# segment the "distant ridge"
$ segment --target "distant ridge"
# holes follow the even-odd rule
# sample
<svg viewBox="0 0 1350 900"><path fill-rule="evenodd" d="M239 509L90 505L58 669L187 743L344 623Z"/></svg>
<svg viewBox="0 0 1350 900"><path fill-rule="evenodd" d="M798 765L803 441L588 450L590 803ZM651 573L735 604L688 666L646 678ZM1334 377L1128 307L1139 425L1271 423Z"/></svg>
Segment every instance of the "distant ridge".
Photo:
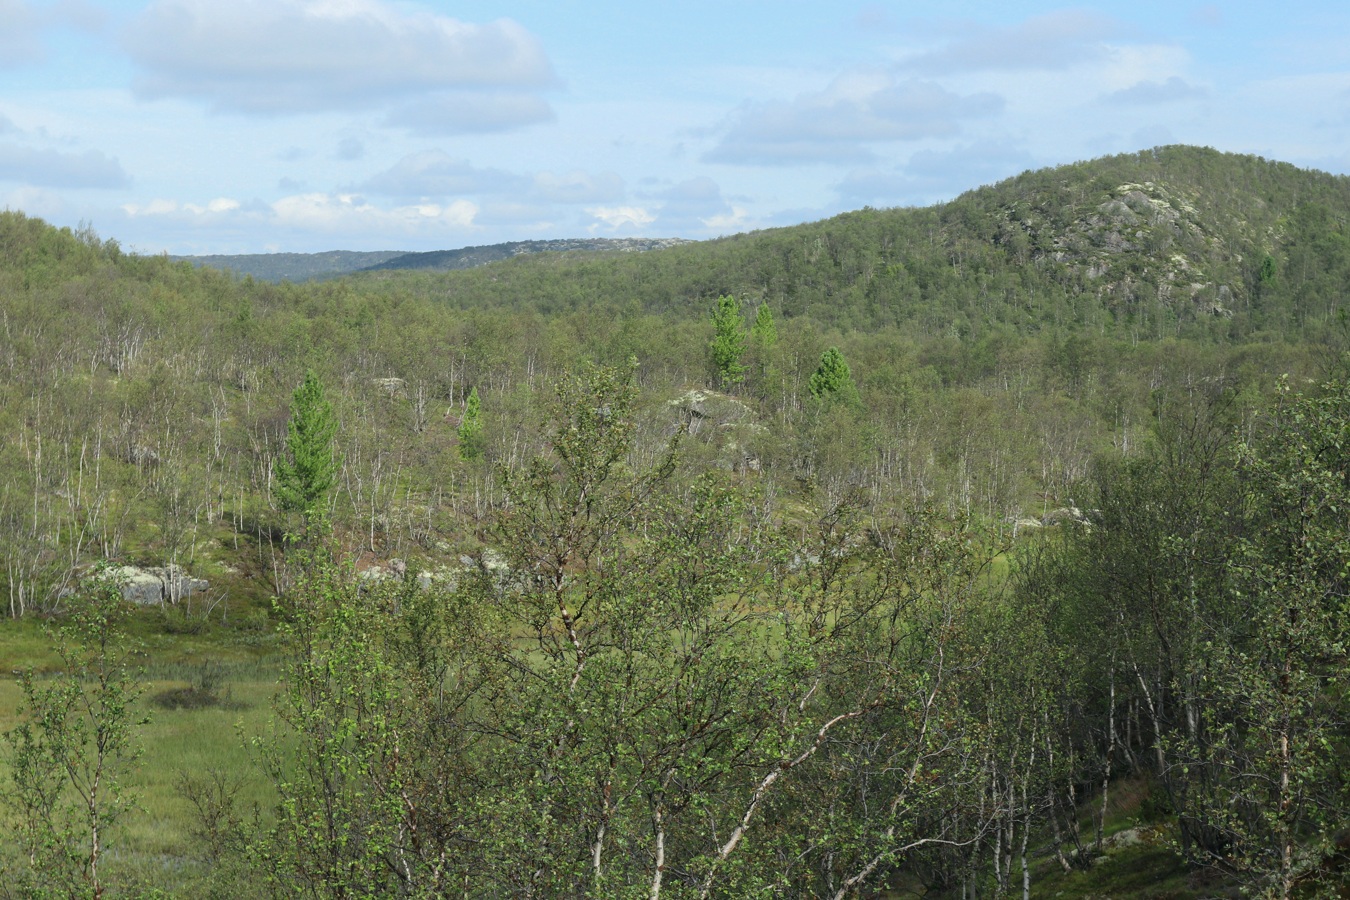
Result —
<svg viewBox="0 0 1350 900"><path fill-rule="evenodd" d="M405 255L405 250L360 252L354 251L330 251L310 254L285 253L227 255L177 256L172 258L188 261L198 266L204 266L234 272L240 275L271 282L300 281L335 277L368 268L390 259Z"/></svg>
<svg viewBox="0 0 1350 900"><path fill-rule="evenodd" d="M1302 336L1341 320L1350 272L1350 178L1256 157L1187 146L1168 146L1027 172L926 208L859 209L814 222L689 243L656 253L520 254L504 264L419 274L417 287L464 308L529 308L550 313L585 306L705 319L714 299L727 293L752 306L766 301L782 319L806 316L844 332L891 328L967 341L994 335L1081 328L1138 339L1203 333L1220 342L1257 333ZM356 277L394 280L397 273L381 270Z"/></svg>
<svg viewBox="0 0 1350 900"><path fill-rule="evenodd" d="M548 252L646 252L693 242L678 238L580 238L521 241L428 252L378 251L365 252L333 251L310 254L286 253L174 257L202 266L208 266L267 281L302 281L335 277L360 271L401 270L451 271L471 268L521 255Z"/></svg>
<svg viewBox="0 0 1350 900"><path fill-rule="evenodd" d="M444 271L472 268L520 255L547 252L646 252L694 242L678 238L583 238L522 241L449 250L405 254L367 266L365 271L411 269Z"/></svg>

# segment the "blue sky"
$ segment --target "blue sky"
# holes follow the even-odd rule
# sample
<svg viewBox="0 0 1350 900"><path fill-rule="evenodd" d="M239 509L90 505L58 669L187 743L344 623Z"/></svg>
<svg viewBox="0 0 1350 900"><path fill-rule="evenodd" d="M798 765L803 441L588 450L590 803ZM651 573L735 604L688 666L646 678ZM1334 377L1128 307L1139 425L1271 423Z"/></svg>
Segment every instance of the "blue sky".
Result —
<svg viewBox="0 0 1350 900"><path fill-rule="evenodd" d="M139 252L226 253L344 249L437 249L532 238L635 235L701 238L816 219L861 206L925 205L1029 169L1169 143L1201 144L1341 173L1350 172L1350 7L1343 3L1268 4L1141 2L1092 4L736 2L398 2L383 0L0 0L0 204L65 226L85 224Z"/></svg>

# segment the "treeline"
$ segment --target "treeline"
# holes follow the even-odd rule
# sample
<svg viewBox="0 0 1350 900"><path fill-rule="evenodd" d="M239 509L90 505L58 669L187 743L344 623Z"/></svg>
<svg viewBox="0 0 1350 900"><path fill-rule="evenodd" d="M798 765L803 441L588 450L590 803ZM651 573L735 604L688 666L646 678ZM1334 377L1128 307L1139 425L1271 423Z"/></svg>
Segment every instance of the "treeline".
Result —
<svg viewBox="0 0 1350 900"><path fill-rule="evenodd" d="M1266 414L1248 423L1236 417L1231 398L1218 390L1195 397L1140 457L1099 462L1090 481L1091 527L1070 530L1028 552L1015 582L1016 611L1029 646L1023 684L1060 740L1058 756L1067 784L1099 782L1103 798L1120 771L1145 772L1153 779L1155 811L1174 827L1175 846L1189 863L1223 870L1258 896L1339 896L1345 891L1347 715L1347 538L1350 388L1339 380L1301 393L1285 385ZM1053 824L1064 798L1050 791L1043 804ZM1055 825L1056 845L1067 831Z"/></svg>
<svg viewBox="0 0 1350 900"><path fill-rule="evenodd" d="M1153 786L1139 823L1222 884L1277 898L1339 896L1346 886L1346 589L1350 535L1350 386L1339 380L1301 393L1288 390L1244 425L1221 386L1189 398L1144 453L1101 463L1084 485L1088 519L1015 549L1012 578L995 576L1009 548L986 528L921 509L881 511L858 491L827 505L805 528L774 515L763 485L681 462L682 434L645 451L631 370L586 366L561 380L551 398L540 452L507 473L483 529L498 554L451 578L420 585L415 571L379 582L357 580L316 533L308 531L295 583L280 601L288 650L273 733L254 742L255 761L277 793L269 810L243 808L238 783L207 771L184 777L208 860L192 890L227 896L388 897L855 897L889 886L961 897L1035 896L1038 856L1068 871L1089 871L1103 852L1108 801L1126 776ZM99 884L97 816L45 819L42 788L59 796L66 768L42 750L67 735L60 685L42 694L28 679L30 728L10 737L32 777L15 785L20 807L14 887ZM119 741L134 727L124 704L88 704ZM121 696L117 665L87 688L96 701ZM108 642L84 644L89 672L104 673Z"/></svg>
<svg viewBox="0 0 1350 900"><path fill-rule="evenodd" d="M1006 545L987 529L920 509L884 514L859 493L839 498L804 531L773 516L759 487L722 475L681 475L677 439L644 463L637 453L633 386L622 370L592 369L563 380L551 405L546 450L508 477L487 529L505 564L481 567L443 595L418 588L412 578L371 591L318 564L291 599L296 652L279 709L300 740L267 758L280 794L277 825L240 841L281 893L440 896L467 886L471 895L740 897L759 894L847 898L889 883L966 896L1033 896L1034 857L1049 854L1065 872L1091 869L1103 851L1109 797L1125 782L1151 786L1140 820L1189 864L1259 897L1338 897L1347 887L1347 575L1350 571L1350 384L1341 379L1300 392L1285 386L1258 415L1242 419L1227 388L1213 384L1183 400L1139 455L1101 460L1083 484L1088 519L1016 548L1008 581L990 574Z"/></svg>
<svg viewBox="0 0 1350 900"><path fill-rule="evenodd" d="M245 573L235 588L261 600L278 588L279 537L289 525L274 496L275 463L283 448L290 394L312 368L337 409L340 470L329 513L345 542L379 560L418 554L454 556L477 549L482 518L500 487L499 472L517 467L541 449L538 426L547 385L585 361L617 365L634 356L643 396L641 446L655 448L683 424L692 431L684 451L706 465L762 480L778 514L799 518L858 489L879 505L927 504L1010 528L1065 506L1098 453L1128 455L1167 420L1179 399L1221 383L1250 408L1283 371L1302 378L1323 371L1343 342L1342 331L1291 311L1291 327L1238 340L1210 331L1159 340L1079 314L1044 318L1035 284L1005 291L1036 327L968 314L969 291L993 298L968 259L926 262L938 273L916 310L941 310L942 328L876 325L863 301L836 293L820 308L805 281L737 295L714 288L720 243L699 267L701 280L669 276L661 303L643 301L646 267L669 266L677 275L702 245L592 263L515 261L443 280L417 275L305 285L267 285L156 258L123 254L115 243L10 213L0 216L0 430L0 551L10 613L51 608L86 562L99 557L157 564L188 564L230 581L227 566ZM744 348L744 379L727 384L713 355L715 297L734 296L745 332L761 309L773 316L777 340ZM1267 280L1272 291L1331 292L1337 249L1297 251L1292 243ZM821 403L810 382L832 346L852 370L858 403ZM912 256L927 238L869 231L867 240L824 240L825 246ZM456 443L465 405L475 389L480 399L482 453L465 460ZM783 261L755 241L799 241L786 233L727 241L771 269ZM830 264L833 278L867 291L858 266ZM999 270L1017 279L1044 277L1041 262ZM472 287L499 284L511 302L473 294ZM901 221L891 213L864 211L857 222ZM913 212L912 221L954 214L945 208ZM711 399L690 398L691 389L715 390ZM1333 226L1320 240L1345 243Z"/></svg>

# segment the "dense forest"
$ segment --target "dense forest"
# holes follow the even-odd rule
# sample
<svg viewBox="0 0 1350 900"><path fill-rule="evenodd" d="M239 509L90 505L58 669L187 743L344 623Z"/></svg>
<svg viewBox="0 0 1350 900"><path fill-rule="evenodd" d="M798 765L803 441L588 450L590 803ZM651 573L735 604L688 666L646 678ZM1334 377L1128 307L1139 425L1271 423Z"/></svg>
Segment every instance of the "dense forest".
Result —
<svg viewBox="0 0 1350 900"><path fill-rule="evenodd" d="M44 622L56 649L8 654L20 677L5 695L1 868L13 896L562 896L1003 896L1110 883L1110 854L1125 851L1152 883L1110 886L1112 896L1344 896L1347 874L1346 572L1350 572L1350 389L1347 385L1350 179L1198 148L1168 147L1025 174L928 209L863 210L816 223L636 253L540 252L457 272L379 270L316 283L271 283L122 251L114 240L0 213L0 543L9 647L30 647ZM232 751L207 766L148 748L163 777L135 780L142 731L201 727L207 713L243 717ZM211 586L129 610L107 564L187 572ZM147 809L178 823L171 838L145 838ZM244 661L273 689L248 699ZM170 704L140 725L152 698Z"/></svg>

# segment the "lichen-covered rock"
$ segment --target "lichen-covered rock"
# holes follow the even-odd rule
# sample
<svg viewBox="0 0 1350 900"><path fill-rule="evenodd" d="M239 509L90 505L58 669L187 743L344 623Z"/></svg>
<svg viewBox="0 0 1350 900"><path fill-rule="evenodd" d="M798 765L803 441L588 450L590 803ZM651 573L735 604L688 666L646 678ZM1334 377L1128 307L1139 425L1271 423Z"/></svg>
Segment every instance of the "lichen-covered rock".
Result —
<svg viewBox="0 0 1350 900"><path fill-rule="evenodd" d="M691 434L697 434L702 428L707 426L718 427L742 422L753 418L754 412L749 406L733 397L712 391L692 389L669 403L680 411Z"/></svg>
<svg viewBox="0 0 1350 900"><path fill-rule="evenodd" d="M127 566L113 567L104 571L103 577L115 580L124 599L140 605L153 605L172 604L209 588L209 581L191 577L179 566L171 565L166 567L147 567Z"/></svg>
<svg viewBox="0 0 1350 900"><path fill-rule="evenodd" d="M1058 525L1066 522L1083 525L1090 524L1088 519L1080 509L1075 506L1052 509L1043 515L1040 521L1041 525L1047 527Z"/></svg>

